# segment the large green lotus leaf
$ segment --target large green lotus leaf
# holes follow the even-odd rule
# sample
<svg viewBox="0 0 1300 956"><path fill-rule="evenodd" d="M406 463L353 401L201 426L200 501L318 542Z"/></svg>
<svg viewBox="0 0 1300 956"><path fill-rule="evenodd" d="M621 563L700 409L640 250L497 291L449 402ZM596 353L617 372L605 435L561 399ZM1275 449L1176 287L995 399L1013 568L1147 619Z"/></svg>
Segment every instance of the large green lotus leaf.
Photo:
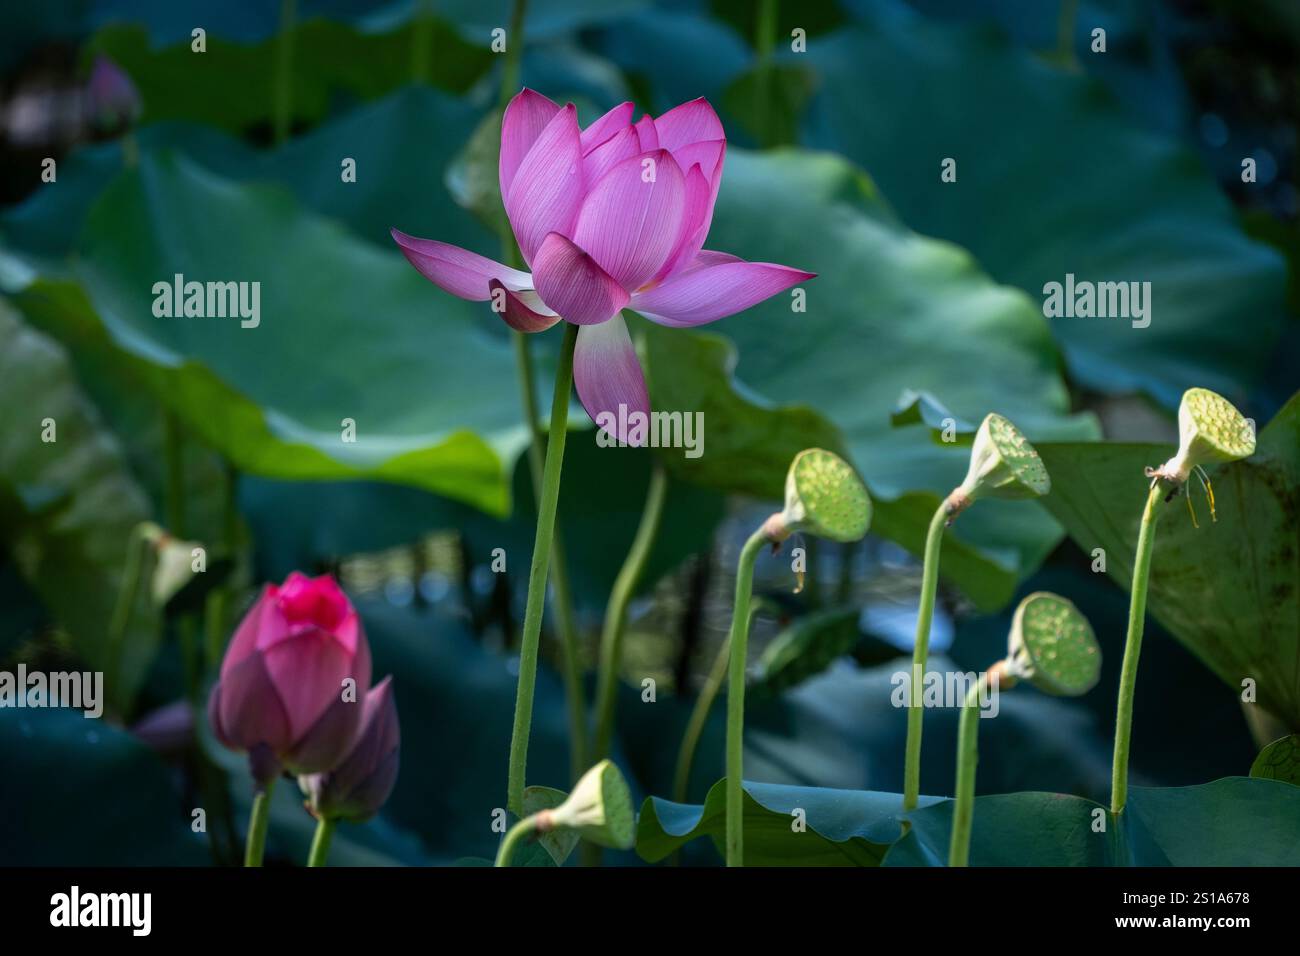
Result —
<svg viewBox="0 0 1300 956"><path fill-rule="evenodd" d="M217 130L187 122L160 122L143 127L136 135L141 151L179 150L219 175L246 181L266 180L281 183L312 210L345 222L359 235L387 249L393 247L389 229L394 226L415 235L428 235L487 254L498 252L498 240L449 199L444 182L459 145L473 132L480 111L436 89L410 85L378 101L364 105L273 150L257 150ZM30 255L47 259L64 256L74 248L96 198L124 168L124 156L120 140L81 148L60 162L57 182L37 191L20 205L0 212L0 226L8 243ZM342 180L343 159L355 160L356 181Z"/></svg>
<svg viewBox="0 0 1300 956"><path fill-rule="evenodd" d="M107 54L133 78L143 103L143 122L172 119L200 120L237 133L270 121L273 112L278 38L270 38L246 45L209 34L206 53L193 53L189 38L163 50L152 49L148 31L144 26L122 25L106 27L91 41L91 50ZM413 79L412 52L419 31L413 22L387 33L363 34L348 24L314 18L295 27L290 105L294 123L315 123L325 116L334 97L344 94L361 99L374 99ZM428 59L424 76L436 85L462 94L491 67L493 57L486 44L470 45L442 20L430 20L424 40L437 54Z"/></svg>
<svg viewBox="0 0 1300 956"><path fill-rule="evenodd" d="M1107 835L1091 831L1092 811L1101 805L1080 797L1056 793L1026 792L983 796L975 798L970 854L970 865L1039 866L1101 866L1107 863ZM915 812L909 833L890 848L883 862L887 866L942 866L947 864L953 805L950 801Z"/></svg>
<svg viewBox="0 0 1300 956"><path fill-rule="evenodd" d="M1250 776L1260 778L1280 780L1300 785L1300 735L1292 734L1274 741L1262 749L1250 768Z"/></svg>
<svg viewBox="0 0 1300 956"><path fill-rule="evenodd" d="M745 865L753 866L878 866L890 844L902 835L908 814L903 812L901 794L778 785L746 781L741 788L744 795ZM636 852L648 862L658 862L691 840L708 835L719 848L723 844L726 820L725 778L712 785L703 806L678 804L658 797L647 798L639 815ZM938 802L941 798L921 797L921 809Z"/></svg>
<svg viewBox="0 0 1300 956"><path fill-rule="evenodd" d="M785 297L717 326L741 343L740 377L767 401L731 389L723 374L734 363L724 346L694 343L686 332L653 330L647 362L659 405L684 410L708 398L706 456L677 465L697 472L706 485L731 475L730 489L779 496L788 458L811 440L843 447L804 405L812 405L838 428L880 504L878 529L918 551L933 507L907 495L943 493L965 472L964 451L932 445L919 430L891 430L888 414L906 387L931 388L965 417L978 421L992 404L1035 436L1092 437L1090 421L1065 419L1066 399L1045 325L1020 294L991 285L958 250L917 237L896 224L861 173L831 156L795 153L763 158L732 150L710 245L745 255L817 269L824 274L808 286L808 312L791 314ZM461 106L434 92L410 89L351 114L265 157L237 145L211 150L213 165L224 173L285 181L307 202L350 221L368 238L383 242L382 229L395 217L403 227L493 253L495 242L447 198L440 182L454 149L425 142L423 131L443 124L468 136L474 122ZM944 572L984 608L1006 601L1017 575L1036 564L1060 534L1035 511L990 503L947 535ZM429 326L441 329L445 314L466 315L466 305L428 289ZM337 154L361 151L356 185L338 182ZM864 376L855 358L865 347L880 361ZM477 315L483 337L501 341L491 316ZM749 440L760 433L786 439L759 447ZM797 327L800 347L793 351L787 340ZM792 407L772 416L771 400ZM22 222L49 220L31 211ZM410 184L423 199L412 204ZM1018 388L1005 387L1014 373ZM982 361L969 361L975 347Z"/></svg>
<svg viewBox="0 0 1300 956"><path fill-rule="evenodd" d="M970 856L971 865L1006 866L1274 866L1300 864L1300 789L1279 781L1230 776L1207 784L1177 788L1133 788L1119 827L1101 804L1066 794L1029 792L976 797ZM913 813L911 831L888 850L884 866L941 866L947 861L953 803L947 801Z"/></svg>
<svg viewBox="0 0 1300 956"><path fill-rule="evenodd" d="M196 432L245 471L270 477L319 479L367 477L413 484L499 514L509 509L508 464L528 438L519 418L512 351L501 327L479 306L436 293L397 253L386 253L304 210L279 188L234 185L178 155L146 155L108 189L89 219L72 282L38 279L17 296L25 311L49 327L81 330L100 322L115 345L150 363L146 384ZM260 282L261 325L243 329L238 318L161 318L154 316L152 287L179 272L197 281ZM343 420L356 422L356 442L343 441Z"/></svg>
<svg viewBox="0 0 1300 956"><path fill-rule="evenodd" d="M841 658L820 674L771 699L757 698L746 712L745 773L751 779L800 785L884 791L902 790L907 708L900 706L900 687L907 681L909 658L902 655L872 668L858 668ZM998 717L981 721L981 785L993 792L1057 789L1101 798L1109 789L1110 735L1077 701L1062 700L1027 689L1000 696ZM960 707L929 708L926 715L920 779L925 792L941 794L954 792L954 763ZM971 672L944 656L932 655L928 670L939 676ZM723 769L720 763L711 767L715 776Z"/></svg>
<svg viewBox="0 0 1300 956"><path fill-rule="evenodd" d="M1009 416L1034 440L1069 435L1088 440L1098 433L1091 417L1069 415L1069 400L1058 370L1059 359L1044 319L1022 292L992 283L961 249L914 234L895 220L865 175L844 160L827 154L791 151L760 155L731 149L708 245L752 260L778 262L819 273L803 286L807 311L794 311L794 295L782 295L711 327L737 342L740 357L735 376L771 402L811 406L838 427L850 456L883 510L912 494L944 494L960 482L969 461L965 448L935 445L923 429L893 428L890 415L906 389L934 392L958 417L976 422L992 409ZM1059 530L1032 509L1014 506L972 509L946 538L983 547L982 566L973 576L956 563L941 566L989 607L1008 597L1017 575L1033 567L1058 539ZM912 503L880 518L874 528L918 552L933 508ZM730 468L753 485L752 461L719 457L708 468ZM768 494L779 494L785 471L771 468ZM661 380L651 352L651 380Z"/></svg>
<svg viewBox="0 0 1300 956"><path fill-rule="evenodd" d="M1298 393L1261 432L1255 456L1210 471L1218 521L1211 521L1204 492L1195 479L1165 509L1157 526L1148 595L1148 610L1238 693L1247 677L1255 682L1258 705L1294 729L1300 728L1300 516L1300 397ZM1043 502L1085 552L1104 548L1107 572L1124 588L1130 587L1134 552L1147 485L1142 468L1162 464L1172 453L1172 447L1115 443L1051 444L1038 446L1053 480L1053 489ZM1194 525L1184 495L1190 495L1200 528Z"/></svg>
<svg viewBox="0 0 1300 956"><path fill-rule="evenodd" d="M59 345L25 324L7 304L0 300L0 502L0 534L21 573L70 636L77 651L91 669L108 674L110 703L119 710L127 706L150 664L161 634L159 617L141 593L130 614L119 649L112 648L107 634L123 579L123 566L135 526L150 517L150 504L130 471L120 446L81 389L66 353ZM47 419L52 420L53 441L45 442Z"/></svg>
<svg viewBox="0 0 1300 956"><path fill-rule="evenodd" d="M80 711L64 709L0 709L0 749L5 753L5 769L0 781L0 866L169 866L202 865L210 860L205 840L191 829L193 806L186 803L169 770L153 751L127 732L101 719L86 719Z"/></svg>
<svg viewBox="0 0 1300 956"><path fill-rule="evenodd" d="M88 28L127 20L147 24L153 43L169 44L188 39L195 24L207 26L209 33L245 42L262 41L280 31L282 4L254 0L246 3L227 0L194 0L182 5L165 0L60 0L67 16L75 13ZM366 34L434 15L455 25L458 32L470 43L487 49L493 28L509 26L513 0L296 0L295 11L298 22L323 17L350 24ZM580 28L644 5L648 0L531 0L526 7L525 35L536 40Z"/></svg>
<svg viewBox="0 0 1300 956"><path fill-rule="evenodd" d="M821 412L800 403L776 408L735 381L736 349L725 337L706 332L691 334L645 322L636 323L653 409L702 416L700 428L691 430L700 445L688 455L685 448L661 448L659 457L669 472L692 483L725 491L771 498L780 497L792 458L805 448L820 447L844 453L844 443L839 431Z"/></svg>
<svg viewBox="0 0 1300 956"><path fill-rule="evenodd" d="M1243 234L1231 205L1188 149L1132 119L1094 79L1049 64L991 31L882 10L863 14L864 23L812 41L806 55L790 57L819 71L819 97L808 110L804 142L840 151L870 171L907 223L923 233L951 240L967 247L996 280L1024 288L1039 308L1046 282L1064 282L1067 272L1087 281L1151 282L1150 327L1138 328L1122 318L1053 318L1052 331L1062 344L1072 373L1085 385L1111 393L1143 389L1171 408L1189 383L1233 393L1254 380L1269 362L1283 308L1285 270L1278 254ZM900 76L908 77L905 96L864 96L861 91L893 88ZM939 163L948 156L957 160L957 182L942 183Z"/></svg>

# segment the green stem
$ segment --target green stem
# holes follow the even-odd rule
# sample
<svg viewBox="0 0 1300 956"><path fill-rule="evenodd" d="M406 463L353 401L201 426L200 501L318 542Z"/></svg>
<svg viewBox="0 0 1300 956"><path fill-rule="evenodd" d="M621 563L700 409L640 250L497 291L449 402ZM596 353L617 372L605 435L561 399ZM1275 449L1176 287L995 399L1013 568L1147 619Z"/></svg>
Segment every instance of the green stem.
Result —
<svg viewBox="0 0 1300 956"><path fill-rule="evenodd" d="M138 526L129 533L122 581L116 596L108 631L109 669L106 679L111 693L115 692L120 674L121 657L127 627L138 597L144 549L151 546L142 536Z"/></svg>
<svg viewBox="0 0 1300 956"><path fill-rule="evenodd" d="M318 821L311 845L307 863L307 867L325 867L333 834L336 824L332 818L321 817Z"/></svg>
<svg viewBox="0 0 1300 956"><path fill-rule="evenodd" d="M1077 58L1073 46L1078 8L1078 0L1061 0L1058 15L1057 33L1058 31L1057 56L1061 63L1071 65L1077 65Z"/></svg>
<svg viewBox="0 0 1300 956"><path fill-rule="evenodd" d="M728 642L730 659L727 707L726 762L726 863L728 867L743 866L743 726L749 614L754 568L759 553L769 542L765 527L759 527L744 544L738 561L734 609Z"/></svg>
<svg viewBox="0 0 1300 956"><path fill-rule="evenodd" d="M949 854L949 867L965 867L968 862L972 826L978 752L979 699L989 685L988 672L981 674L966 696L959 720L956 791Z"/></svg>
<svg viewBox="0 0 1300 956"><path fill-rule="evenodd" d="M730 642L729 638L723 641L693 708L683 735L676 764L673 785L673 801L684 804L688 795L689 781L695 753L709 714L727 673Z"/></svg>
<svg viewBox="0 0 1300 956"><path fill-rule="evenodd" d="M535 832L538 824L538 815L535 814L516 822L506 834L500 846L494 865L498 867L510 867L515 849L521 841Z"/></svg>
<svg viewBox="0 0 1300 956"><path fill-rule="evenodd" d="M270 800L276 780L272 779L256 791L252 807L246 843L244 863L244 867L262 867L267 830L269 823Z"/></svg>
<svg viewBox="0 0 1300 956"><path fill-rule="evenodd" d="M168 531L174 538L183 539L187 533L186 509L185 437L178 418L172 412L167 412L164 419L165 495L165 506ZM186 614L175 622L181 651L184 677L188 694L191 700L196 700L199 694L200 670L196 640L196 624L192 615Z"/></svg>
<svg viewBox="0 0 1300 956"><path fill-rule="evenodd" d="M527 600L520 649L520 667L510 752L507 807L518 816L522 814L525 773L537 666L539 638L544 607L566 437L569 405L573 374L573 363L578 327L565 321L564 337L556 373L541 493L539 497L536 537L530 570Z"/></svg>
<svg viewBox="0 0 1300 956"><path fill-rule="evenodd" d="M629 604L643 571L658 531L666 495L667 479L662 466L657 460L653 466L639 525L630 548L613 586L603 624L596 701L597 720L594 747L585 763L590 767L609 754L615 720L615 704Z"/></svg>
<svg viewBox="0 0 1300 956"><path fill-rule="evenodd" d="M853 567L857 546L856 541L840 544L840 551L841 563L836 596L836 602L841 606L847 606L853 599Z"/></svg>
<svg viewBox="0 0 1300 956"><path fill-rule="evenodd" d="M1126 641L1120 680L1113 759L1111 809L1112 814L1119 814L1124 808L1126 802L1133 700L1144 626L1145 609L1155 528L1159 515L1158 505L1165 491L1160 481L1153 481L1142 516L1135 558Z"/></svg>
<svg viewBox="0 0 1300 956"><path fill-rule="evenodd" d="M419 0L412 27L410 57L412 82L418 84L430 84L429 66L431 61L431 53L433 26L431 0Z"/></svg>
<svg viewBox="0 0 1300 956"><path fill-rule="evenodd" d="M515 0L512 10L512 14L506 38L506 54L503 68L499 100L499 107L503 109L519 87L520 61L524 43L524 23L527 7L527 0Z"/></svg>
<svg viewBox="0 0 1300 956"><path fill-rule="evenodd" d="M905 759L903 810L910 810L916 808L920 787L920 763L924 709L922 684L928 659L928 646L937 588L941 544L948 516L946 501L935 512L928 529L924 550L922 583L914 644L910 689L908 700L907 731Z"/></svg>
<svg viewBox="0 0 1300 956"><path fill-rule="evenodd" d="M551 571L555 625L561 643L562 670L567 708L570 740L570 780L577 781L587 765L583 761L587 748L587 715L582 679L574 605L561 532L557 529L552 542ZM524 417L528 420L532 437L528 454L535 500L540 501L544 464L544 440L535 395L534 375L529 342L525 334L514 331L513 335ZM507 227L502 238L507 262L519 266L517 247Z"/></svg>
<svg viewBox="0 0 1300 956"><path fill-rule="evenodd" d="M756 88L755 112L758 137L761 146L766 147L777 145L771 122L771 106L774 96L774 78L772 60L778 21L778 0L760 0L755 37L755 43L759 64Z"/></svg>
<svg viewBox="0 0 1300 956"><path fill-rule="evenodd" d="M290 127L292 104L293 66L295 19L295 0L281 0L280 27L276 45L275 78L273 105L273 122L274 144L279 145L286 141Z"/></svg>
<svg viewBox="0 0 1300 956"><path fill-rule="evenodd" d="M560 640L562 656L562 675L565 686L570 740L570 778L575 782L585 769L583 758L587 750L587 718L576 618L562 535L557 529L552 540L551 573L556 631ZM529 463L535 499L541 502L544 466L542 433L535 392L535 378L529 341L525 334L512 330L523 412L532 436L529 452ZM499 95L499 108L503 111L516 90L524 41L524 22L528 0L515 0L507 40L507 49ZM507 219L501 217L499 232L503 260L512 267L521 268L524 264Z"/></svg>

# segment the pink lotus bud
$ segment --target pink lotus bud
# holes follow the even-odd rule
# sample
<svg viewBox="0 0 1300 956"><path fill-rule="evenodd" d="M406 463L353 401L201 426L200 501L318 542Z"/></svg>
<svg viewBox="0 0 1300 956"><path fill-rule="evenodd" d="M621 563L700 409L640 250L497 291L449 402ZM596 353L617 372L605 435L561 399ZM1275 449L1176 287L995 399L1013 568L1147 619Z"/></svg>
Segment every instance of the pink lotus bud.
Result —
<svg viewBox="0 0 1300 956"><path fill-rule="evenodd" d="M268 585L241 622L227 650L218 683L213 687L207 712L216 737L228 748L248 751L257 778L265 782L283 767L298 775L332 770L349 751L361 726L365 699L371 680L370 651L358 615L333 578L327 575L312 579L294 571L281 586Z"/></svg>
<svg viewBox="0 0 1300 956"><path fill-rule="evenodd" d="M142 102L136 87L130 78L113 60L101 54L96 59L85 90L85 100L90 122L98 128L112 130L120 126L129 126L138 119L142 111Z"/></svg>
<svg viewBox="0 0 1300 956"><path fill-rule="evenodd" d="M337 767L328 772L300 777L299 785L307 796L309 809L316 817L361 822L373 816L390 796L397 778L400 760L400 727L390 677L386 677L366 695L361 728L352 750Z"/></svg>
<svg viewBox="0 0 1300 956"><path fill-rule="evenodd" d="M130 732L153 749L165 756L180 752L188 746L193 736L194 728L194 713L188 700L178 700L151 711L130 727Z"/></svg>

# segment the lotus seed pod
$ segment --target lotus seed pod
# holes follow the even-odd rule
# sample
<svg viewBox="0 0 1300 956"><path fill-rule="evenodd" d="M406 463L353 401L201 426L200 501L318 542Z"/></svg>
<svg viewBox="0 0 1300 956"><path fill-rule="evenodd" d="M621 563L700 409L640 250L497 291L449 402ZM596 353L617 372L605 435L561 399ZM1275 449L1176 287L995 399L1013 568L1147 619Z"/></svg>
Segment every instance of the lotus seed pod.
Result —
<svg viewBox="0 0 1300 956"><path fill-rule="evenodd" d="M1185 482L1195 467L1243 459L1254 453L1256 445L1254 426L1230 402L1215 392L1202 388L1191 388L1184 393L1179 410L1180 443L1178 453L1156 473L1172 481Z"/></svg>
<svg viewBox="0 0 1300 956"><path fill-rule="evenodd" d="M989 413L982 422L973 442L969 470L958 491L967 503L981 497L992 497L1013 499L1036 497L1047 494L1050 489L1050 479L1038 453L1016 426L999 414Z"/></svg>
<svg viewBox="0 0 1300 956"><path fill-rule="evenodd" d="M1046 693L1061 696L1080 696L1095 686L1100 676L1101 653L1089 622L1073 603L1062 597L1046 592L1036 592L1022 600L1015 613L1009 639L1009 671L1016 676L1027 680Z"/></svg>
<svg viewBox="0 0 1300 956"><path fill-rule="evenodd" d="M870 524L872 506L866 487L852 467L836 454L822 449L806 449L796 456L788 471L785 492L785 503L779 522L782 537L796 531L806 532L825 539L840 542L857 541L865 535Z"/></svg>
<svg viewBox="0 0 1300 956"><path fill-rule="evenodd" d="M585 773L564 802L553 811L552 822L554 826L573 830L582 837L601 846L616 849L629 849L635 842L635 814L629 788L618 768L609 759L604 759Z"/></svg>

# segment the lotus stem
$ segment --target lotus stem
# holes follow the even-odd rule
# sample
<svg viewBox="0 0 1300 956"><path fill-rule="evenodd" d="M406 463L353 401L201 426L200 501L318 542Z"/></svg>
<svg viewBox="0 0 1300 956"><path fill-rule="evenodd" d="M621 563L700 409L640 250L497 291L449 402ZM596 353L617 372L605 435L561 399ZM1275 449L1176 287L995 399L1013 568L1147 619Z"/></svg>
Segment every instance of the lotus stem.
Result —
<svg viewBox="0 0 1300 956"><path fill-rule="evenodd" d="M722 643L694 705L683 735L675 768L673 787L673 801L684 804L688 796L689 780L695 753L709 714L727 673L730 642L729 636ZM750 617L751 625L753 613Z"/></svg>
<svg viewBox="0 0 1300 956"><path fill-rule="evenodd" d="M519 87L520 63L524 42L524 24L528 5L527 0L514 0L511 18L506 40L506 53L500 90L499 106L503 109Z"/></svg>
<svg viewBox="0 0 1300 956"><path fill-rule="evenodd" d="M597 720L594 747L585 764L593 765L609 754L615 719L615 701L629 604L642 574L660 525L667 485L666 474L661 464L656 461L653 467L640 522L630 549L613 585L602 628L600 667L598 678L596 701Z"/></svg>
<svg viewBox="0 0 1300 956"><path fill-rule="evenodd" d="M903 809L910 810L917 806L920 788L920 763L924 710L922 703L924 674L928 659L928 646L937 588L941 543L950 510L946 499L934 513L927 532L924 551L922 584L915 635L908 703Z"/></svg>
<svg viewBox="0 0 1300 956"><path fill-rule="evenodd" d="M1135 556L1125 650L1122 664L1117 709L1112 776L1111 813L1117 815L1124 809L1127 797L1128 767L1134 693L1144 627L1145 609L1156 524L1159 517L1159 504L1165 492L1160 479L1153 479L1142 517Z"/></svg>
<svg viewBox="0 0 1300 956"><path fill-rule="evenodd" d="M518 821L508 830L500 846L494 865L498 867L509 867L516 848L521 841L535 832L538 827L539 815L535 814Z"/></svg>
<svg viewBox="0 0 1300 956"><path fill-rule="evenodd" d="M433 31L431 0L418 0L412 23L410 58L411 66L411 82L417 84L427 84L431 82L429 72Z"/></svg>
<svg viewBox="0 0 1300 956"><path fill-rule="evenodd" d="M778 25L778 0L760 0L755 35L755 47L758 58L758 68L755 109L758 141L763 148L777 145L772 122L772 109L774 78L772 58Z"/></svg>
<svg viewBox="0 0 1300 956"><path fill-rule="evenodd" d="M968 692L959 718L956 790L948 863L949 867L966 867L968 863L973 817L978 749L979 700L990 685L991 671L982 674Z"/></svg>
<svg viewBox="0 0 1300 956"><path fill-rule="evenodd" d="M726 761L726 866L731 867L743 866L743 744L744 706L749 616L754 568L759 552L771 541L765 523L745 541L738 560L734 609L728 642L730 659L727 707Z"/></svg>
<svg viewBox="0 0 1300 956"><path fill-rule="evenodd" d="M573 363L578 327L566 321L563 342L557 366L541 492L539 496L536 537L530 570L526 607L520 649L520 667L510 753L508 785L508 808L517 815L522 815L526 763L536 677L539 641L553 540L566 436L569 404L573 375Z"/></svg>
<svg viewBox="0 0 1300 956"><path fill-rule="evenodd" d="M583 759L587 749L587 718L572 594L561 532L557 529L552 540L551 577L555 626L561 647L562 667L570 740L570 779L576 781L586 767ZM543 444L544 436L540 426L536 401L530 343L523 333L511 331L514 342L523 408L532 436L528 454L535 499L540 501L544 467ZM518 265L517 248L507 229L502 242L507 248L506 260Z"/></svg>
<svg viewBox="0 0 1300 956"><path fill-rule="evenodd" d="M246 842L244 862L244 867L262 867L266 838L269 822L270 800L276 780L272 778L256 790L252 806Z"/></svg>
<svg viewBox="0 0 1300 956"><path fill-rule="evenodd" d="M325 867L333 834L336 824L332 818L321 817L318 821L314 834L307 863L307 867Z"/></svg>
<svg viewBox="0 0 1300 956"><path fill-rule="evenodd" d="M150 546L141 535L139 525L129 533L122 581L116 596L108 631L109 667L107 677L110 693L117 694L120 675L121 656L127 627L138 596L142 568L143 550Z"/></svg>
<svg viewBox="0 0 1300 956"><path fill-rule="evenodd" d="M274 94L273 107L273 131L275 144L280 145L287 140L291 122L293 74L294 33L296 17L294 0L281 0L280 28L276 46Z"/></svg>
<svg viewBox="0 0 1300 956"><path fill-rule="evenodd" d="M551 570L555 627L560 641L570 740L570 778L575 782L585 769L584 759L587 749L587 716L572 592L561 534L556 530L552 541ZM512 330L523 412L532 438L528 451L530 471L535 499L540 502L544 468L543 439L535 392L535 378L530 342L525 334ZM507 40L507 49L499 95L499 107L503 110L516 91L524 40L524 22L528 0L515 0ZM523 263L508 221L502 219L499 230L503 261L518 269Z"/></svg>

